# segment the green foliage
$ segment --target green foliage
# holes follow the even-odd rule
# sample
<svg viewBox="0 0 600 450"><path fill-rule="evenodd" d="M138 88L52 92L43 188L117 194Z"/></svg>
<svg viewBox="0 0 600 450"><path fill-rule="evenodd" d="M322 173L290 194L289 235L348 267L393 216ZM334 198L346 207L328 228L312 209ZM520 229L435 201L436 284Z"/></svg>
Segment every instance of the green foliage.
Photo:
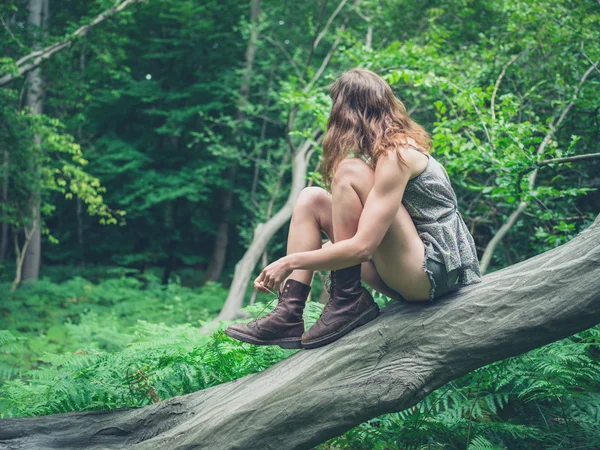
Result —
<svg viewBox="0 0 600 450"><path fill-rule="evenodd" d="M600 10L596 2L463 0L417 2L404 0L347 2L315 47L315 40L337 3L262 1L256 56L249 74L244 61L252 28L247 2L170 0L137 4L100 25L40 66L47 86L43 115L33 116L23 108L27 84L23 76L0 88L0 140L3 188L0 221L20 230L30 224L29 205L32 195L40 197L46 236L43 247L44 280L10 294L8 284L0 284L0 411L6 416L145 405L175 395L191 392L262 370L294 352L237 343L219 332L202 339L194 328L216 315L228 292L217 283L194 289L181 286L199 285L222 221L229 223L229 243L223 280L229 279L257 224L271 217L287 201L291 161L290 142L296 145L326 125L330 104L327 87L340 72L359 65L376 71L388 81L415 118L433 135L435 156L447 167L465 219L481 252L519 204L528 205L494 254L491 266L495 270L566 242L587 226L600 209L598 161L536 166L542 160L598 152L600 102L597 67L582 84L583 75L600 57ZM598 350L600 331L596 328L523 355L485 367L443 387L409 410L376 418L325 444L321 448L380 449L396 448L493 449L600 447ZM46 35L29 26L23 2L8 0L0 5L6 39L0 40L0 74L16 73L16 61L38 46L56 43L111 5L111 1L51 3L51 20ZM286 231L280 231L268 246L269 260L284 254ZM321 150L318 143L309 163L308 179L317 186L322 182L317 166ZM309 326L318 316L321 305L310 302L305 317ZM13 266L3 261L0 281L8 282ZM247 311L256 315L265 305L261 296ZM231 209L224 208L223 193L234 192ZM110 278L98 267L118 264ZM242 102L242 80L247 80L248 98Z"/></svg>
<svg viewBox="0 0 600 450"><path fill-rule="evenodd" d="M42 359L45 367L24 374L25 382L21 379L6 381L0 390L0 405L4 416L39 415L78 410L109 409L127 406L142 406L164 399L192 392L235 379L261 370L282 358L285 351L272 348L262 348L234 343L220 331L209 338L199 338L196 328L190 325L170 326L140 321L130 329L129 344L120 352L109 352L97 350L88 345L70 354L48 354ZM94 318L89 318L78 326L81 330L71 334L72 338L90 333L97 324Z"/></svg>
<svg viewBox="0 0 600 450"><path fill-rule="evenodd" d="M176 285L161 286L154 277L147 277L144 282L131 278L109 279L95 286L81 277L58 285L45 280L34 286L26 286L30 290L25 297L22 289L12 296L2 312L3 319L0 334L0 409L3 417L29 415L39 415L78 410L107 409L129 406L141 406L178 395L189 393L260 371L292 353L277 347L258 347L232 340L220 331L210 336L199 335L196 328L215 314L214 307L222 304L227 291L212 282L197 291ZM318 318L322 305L312 303L306 310L307 323L312 324ZM257 303L247 309L254 316L264 309L265 304Z"/></svg>
<svg viewBox="0 0 600 450"><path fill-rule="evenodd" d="M220 330L209 336L200 336L192 323L211 319L227 292L214 283L200 289L184 288L177 284L161 286L153 276L139 280L131 278L109 279L95 285L80 277L57 285L45 279L36 286L26 286L31 291L25 296L18 290L2 313L4 330L0 331L0 375L3 380L0 390L0 407L4 417L51 414L70 411L141 406L178 395L189 393L258 372L295 352L274 347L259 347L230 339ZM373 419L318 447L322 449L345 448L351 449L426 448L454 449L475 448L572 448L578 445L600 446L600 367L598 353L600 346L600 326L555 343L477 370L442 387L408 410ZM322 308L318 302L308 302L304 315L307 328L316 321ZM252 316L267 312L275 305L259 302L244 309ZM379 296L378 301L383 306L390 300ZM24 301L21 309L10 307Z"/></svg>
<svg viewBox="0 0 600 450"><path fill-rule="evenodd" d="M481 252L521 201L529 204L494 254L492 270L560 245L587 225L598 209L598 161L541 166L531 187L529 178L539 160L597 152L599 91L596 68L581 85L582 76L600 56L599 14L597 4L540 1L414 2L401 0L384 3L367 0L343 7L313 50L314 36L335 8L331 3L322 12L314 1L300 5L263 1L252 71L246 73L245 54L252 27L247 3L187 0L140 4L124 11L49 60L42 70L51 87L47 93L44 111L49 130L44 154L58 156L65 167L49 164L54 179L48 178L44 209L49 239L62 247L44 255L50 262L64 264L87 261L141 268L151 265L163 265L167 279L170 266L206 267L222 220L231 225L225 280L253 236L254 226L272 216L287 199L290 176L289 141L297 143L326 125L330 104L327 87L340 72L354 66L371 68L386 78L417 120L433 134L435 155L445 164L458 195L460 207ZM10 152L10 201L1 203L4 217L19 218L37 175L18 160L30 151L33 128L22 116L23 87L14 82L0 92L3 115L0 141ZM14 37L1 42L3 74L41 38L42 44L57 42L77 26L95 16L108 2L85 3L69 1L56 7L46 38L17 25L27 21L27 10L12 0L0 8ZM88 212L107 214L103 221L124 223L123 211L127 211L127 226L105 227L80 213L69 198L79 196L88 204ZM309 178L320 185L318 144L309 165ZM275 257L284 253L284 231L270 243L269 254ZM232 208L224 210L223 193L233 191ZM538 155L543 138L556 125L557 129ZM246 79L249 98L245 101L240 89ZM556 123L569 103L573 103L561 124ZM371 47L364 45L371 27Z"/></svg>
<svg viewBox="0 0 600 450"><path fill-rule="evenodd" d="M0 221L9 224L17 234L23 229L31 228L33 219L30 213L32 198L39 198L42 222L41 227L46 234L50 233L43 220L55 211L55 205L51 198L55 193L59 193L66 199L79 198L87 207L87 211L90 216L99 216L99 224L117 224L126 212L122 210L113 210L106 204L102 195L106 190L99 179L84 169L88 162L84 157L80 145L75 142L73 137L65 131L65 126L60 120L41 114L33 114L28 109L18 110L13 107L14 93L8 92L0 97L3 107L0 116L4 123L0 133L0 143L9 150L4 155L4 173L3 182L12 189L0 205ZM55 237L49 236L50 242L56 242Z"/></svg>
<svg viewBox="0 0 600 450"><path fill-rule="evenodd" d="M150 274L139 278L126 277L107 279L97 284L82 278L76 278L57 284L45 279L34 285L25 286L11 294L8 283L0 284L0 296L6 299L0 306L0 313L2 317L0 328L20 337L18 342L9 342L13 350L0 354L0 362L6 366L26 369L39 366L44 353L74 352L82 348L106 351L118 351L134 340L127 328L135 325L138 319L169 325L189 323L197 325L218 312L226 296L226 290L218 284L210 283L199 289L185 288L176 283L162 285L158 279Z"/></svg>
<svg viewBox="0 0 600 450"><path fill-rule="evenodd" d="M440 388L411 408L399 413L385 415L369 421L317 448L322 449L378 449L401 448L426 449L430 448L449 449L481 448L486 449L575 448L579 446L594 448L600 445L600 360L598 353L600 342L600 327L595 327L572 337L506 360L500 361L475 371Z"/></svg>

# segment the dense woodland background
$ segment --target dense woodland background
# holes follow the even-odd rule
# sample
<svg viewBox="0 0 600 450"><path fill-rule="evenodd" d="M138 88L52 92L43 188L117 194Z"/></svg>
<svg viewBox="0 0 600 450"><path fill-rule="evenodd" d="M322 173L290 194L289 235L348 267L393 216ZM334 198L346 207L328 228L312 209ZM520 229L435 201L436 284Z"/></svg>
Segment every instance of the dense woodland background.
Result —
<svg viewBox="0 0 600 450"><path fill-rule="evenodd" d="M412 114L433 136L435 157L444 163L459 197L461 212L476 241L484 272L506 267L564 243L586 228L600 211L600 1L318 0L299 2L264 0L119 0L4 0L0 6L0 198L0 417L49 414L77 410L140 406L224 382L264 369L294 352L275 348L259 348L232 341L217 329L202 333L218 317L223 325L260 312L271 297L251 292L249 281L267 262L283 255L288 221L295 198L304 185L322 185L319 170L320 145L329 112L328 86L342 71L359 66L374 70L387 80ZM438 390L413 409L376 418L323 445L319 448L470 448L600 448L600 328L595 328L529 353L485 367ZM307 326L319 316L322 274L318 274L306 313Z"/></svg>

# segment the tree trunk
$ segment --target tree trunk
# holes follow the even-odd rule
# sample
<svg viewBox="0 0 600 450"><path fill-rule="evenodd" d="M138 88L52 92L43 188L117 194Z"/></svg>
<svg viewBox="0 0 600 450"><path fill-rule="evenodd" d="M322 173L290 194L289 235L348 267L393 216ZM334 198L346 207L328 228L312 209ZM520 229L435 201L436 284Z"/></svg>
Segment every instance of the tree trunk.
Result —
<svg viewBox="0 0 600 450"><path fill-rule="evenodd" d="M77 235L78 249L78 262L79 266L85 266L85 248L84 231L83 208L83 202L80 197L76 197L76 202ZM79 63L80 70L82 79L84 79L84 74L86 65L85 52L87 47L85 43L81 45ZM77 129L77 136L78 142L81 146L83 139L82 126L82 122L79 122Z"/></svg>
<svg viewBox="0 0 600 450"><path fill-rule="evenodd" d="M256 227L252 243L240 261L236 265L234 276L226 302L217 319L201 328L200 332L209 332L221 320L231 320L240 315L240 311L252 272L261 254L265 251L271 237L290 219L294 204L301 190L305 187L308 162L313 150L313 141L308 139L297 149L294 143L292 134L294 121L298 110L298 105L293 105L288 115L287 132L287 137L289 149L294 155L292 162L292 172L293 178L287 202L272 218ZM321 24L328 1L323 2L315 36L309 52L303 72L300 77L304 82L315 51L319 43L326 34L332 22L348 1L341 0L321 31ZM305 85L304 90L308 92L321 77L342 37L337 37L324 58L319 68L310 81ZM349 18L347 14L339 31L344 30ZM322 132L320 130L313 134L314 139Z"/></svg>
<svg viewBox="0 0 600 450"><path fill-rule="evenodd" d="M233 201L233 185L232 188L223 194L222 218L218 226L215 242L211 259L204 274L202 284L203 284L209 281L218 281L220 277L225 264L227 251L229 240L229 218L228 216L231 210ZM230 181L235 182L235 172L230 175Z"/></svg>
<svg viewBox="0 0 600 450"><path fill-rule="evenodd" d="M2 201L4 205L8 205L8 195L9 173L9 165L10 161L9 154L8 150L4 150L3 155L3 168L2 191ZM7 256L8 248L8 233L9 225L8 221L4 221L1 223L0 238L0 264L3 263Z"/></svg>
<svg viewBox="0 0 600 450"><path fill-rule="evenodd" d="M22 272L22 280L36 281L39 277L39 273L41 254L41 238L40 207L41 203L40 192L40 183L38 175L39 171L38 163L35 161L31 169L36 178L32 187L31 202L32 220L35 224L35 228L25 254ZM43 113L43 107L44 85L41 68L38 66L29 73L28 81L29 85L27 91L26 102L26 106L31 108L31 113L37 115ZM48 0L29 0L29 17L28 22L35 27L35 31L39 33L39 37L36 41L35 50L40 47L39 43L43 35L43 31L46 27L49 13L49 7ZM41 144L41 136L36 134L34 138L35 153L41 151L39 148Z"/></svg>
<svg viewBox="0 0 600 450"><path fill-rule="evenodd" d="M31 200L32 206L31 210L35 227L25 254L23 263L21 280L24 282L35 282L39 279L39 274L41 255L41 231L40 222L41 218L40 213L40 198L35 194Z"/></svg>
<svg viewBox="0 0 600 450"><path fill-rule="evenodd" d="M164 225L166 256L161 283L164 285L168 284L171 274L175 264L175 247L177 243L173 236L174 234L174 215L173 211L174 205L173 206L174 200L169 200L165 202L164 221Z"/></svg>
<svg viewBox="0 0 600 450"><path fill-rule="evenodd" d="M268 243L273 236L290 218L297 198L306 184L306 176L309 158L312 152L312 140L307 140L297 152L292 161L292 181L288 198L284 206L272 217L267 221L258 225L255 229L252 242L242 258L235 266L234 277L228 293L227 299L217 319L203 327L202 331L210 331L219 320L232 320L237 317L241 309L251 275L259 259L266 249Z"/></svg>
<svg viewBox="0 0 600 450"><path fill-rule="evenodd" d="M397 302L384 309L378 318L328 346L299 352L262 372L185 396L177 397L142 408L99 412L68 413L38 418L6 419L0 422L0 443L9 449L197 449L308 449L374 417L409 408L443 385L476 369L502 359L512 357L600 324L600 215L594 225L567 244L515 265L485 276L482 283L470 286L431 303Z"/></svg>
<svg viewBox="0 0 600 450"><path fill-rule="evenodd" d="M22 276L23 265L26 253L36 229L39 225L36 220L34 213L34 218L28 230L28 226L23 226L24 241L22 249L19 245L19 231L17 227L13 228L13 235L15 255L15 261L16 265L15 270L15 276L11 288L11 292L15 291L21 282Z"/></svg>
<svg viewBox="0 0 600 450"><path fill-rule="evenodd" d="M583 75L570 101L559 115L558 112L550 121L548 125L549 130L542 140L536 151L536 159L544 155L546 148L569 113L574 105L582 88L588 77L599 66L600 60L591 65ZM491 262L495 250L498 245L510 230L520 216L528 206L528 201L521 200L515 210L510 214L505 223L501 226L488 243L481 258L480 265L481 273L485 274ZM529 176L528 189L533 190L536 183L537 176L540 166L536 166ZM494 114L493 101L492 97L492 119ZM511 63L517 58L514 56Z"/></svg>
<svg viewBox="0 0 600 450"><path fill-rule="evenodd" d="M229 190L223 193L223 200L222 219L218 226L218 229L212 256L205 274L203 278L203 283L209 281L218 281L221 275L225 262L229 239L229 214L231 210L233 202L233 196L237 171L237 162L235 162L229 171L228 176L231 186ZM239 104L236 114L236 119L238 128L245 119L246 115L243 109L247 102L250 90L250 85L259 34L259 25L261 0L252 0L251 6L250 17L252 29L245 53L245 69L240 88L240 97Z"/></svg>
<svg viewBox="0 0 600 450"><path fill-rule="evenodd" d="M76 203L77 232L78 252L78 263L81 267L85 266L85 248L84 233L83 210L83 201L77 196Z"/></svg>

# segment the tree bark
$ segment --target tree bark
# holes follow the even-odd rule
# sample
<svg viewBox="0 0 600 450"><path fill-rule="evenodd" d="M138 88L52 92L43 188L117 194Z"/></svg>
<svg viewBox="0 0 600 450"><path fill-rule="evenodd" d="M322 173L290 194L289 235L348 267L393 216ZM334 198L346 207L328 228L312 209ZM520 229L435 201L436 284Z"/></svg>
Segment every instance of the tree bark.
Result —
<svg viewBox="0 0 600 450"><path fill-rule="evenodd" d="M76 202L77 235L78 249L78 264L81 266L85 266L86 259L85 258L84 220L83 217L83 202L80 197L76 197ZM82 43L80 51L79 66L82 79L86 76L84 75L86 65L85 52L87 47L85 43ZM79 122L77 129L77 139L81 146L83 139L82 126L82 122Z"/></svg>
<svg viewBox="0 0 600 450"><path fill-rule="evenodd" d="M40 209L41 205L39 173L38 162L34 160L31 169L36 179L33 183L30 202L31 206L32 221L35 225L31 239L25 251L21 280L35 281L39 278L39 273L41 254L41 224ZM44 101L44 81L42 75L41 68L38 66L29 73L26 100L26 107L30 108L31 114L37 115L42 114ZM29 24L35 26L35 32L38 33L37 48L47 26L49 11L48 0L29 0ZM34 137L34 153L41 152L41 136L37 133Z"/></svg>
<svg viewBox="0 0 600 450"><path fill-rule="evenodd" d="M174 200L168 200L165 202L164 219L165 247L166 253L166 257L164 262L163 273L161 282L164 286L168 284L171 274L175 265L175 251L176 241L174 238L174 214L173 210L174 206Z"/></svg>
<svg viewBox="0 0 600 450"><path fill-rule="evenodd" d="M35 214L32 214L33 219L30 228L23 226L24 241L22 249L19 245L19 229L15 227L13 229L13 234L15 257L16 266L15 269L15 276L11 288L11 293L16 290L22 279L23 265L26 253L35 232L36 228L39 228Z"/></svg>
<svg viewBox="0 0 600 450"><path fill-rule="evenodd" d="M62 414L38 418L6 419L0 422L0 443L9 449L192 449L308 449L373 417L409 408L443 385L476 369L502 359L515 356L597 325L600 321L600 219L590 228L568 243L523 262L485 276L482 283L470 286L431 303L397 302L385 308L377 319L325 347L301 351L261 372L235 381L138 409Z"/></svg>
<svg viewBox="0 0 600 450"><path fill-rule="evenodd" d="M225 264L227 251L229 240L229 213L231 212L233 201L233 185L231 189L224 193L222 199L222 217L217 228L217 232L214 246L211 258L203 277L202 284L211 281L218 281L220 277ZM230 181L235 184L235 174L238 168L234 171L230 171Z"/></svg>

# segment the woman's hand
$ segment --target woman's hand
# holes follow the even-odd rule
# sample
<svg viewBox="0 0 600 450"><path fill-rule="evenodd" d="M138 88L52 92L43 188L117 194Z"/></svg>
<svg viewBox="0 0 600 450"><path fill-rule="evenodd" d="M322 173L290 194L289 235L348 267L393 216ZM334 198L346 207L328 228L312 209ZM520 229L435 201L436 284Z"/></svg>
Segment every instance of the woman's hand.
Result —
<svg viewBox="0 0 600 450"><path fill-rule="evenodd" d="M270 291L277 293L281 284L294 270L290 266L288 257L283 257L265 267L260 275L254 280L254 286L257 290L268 293Z"/></svg>

